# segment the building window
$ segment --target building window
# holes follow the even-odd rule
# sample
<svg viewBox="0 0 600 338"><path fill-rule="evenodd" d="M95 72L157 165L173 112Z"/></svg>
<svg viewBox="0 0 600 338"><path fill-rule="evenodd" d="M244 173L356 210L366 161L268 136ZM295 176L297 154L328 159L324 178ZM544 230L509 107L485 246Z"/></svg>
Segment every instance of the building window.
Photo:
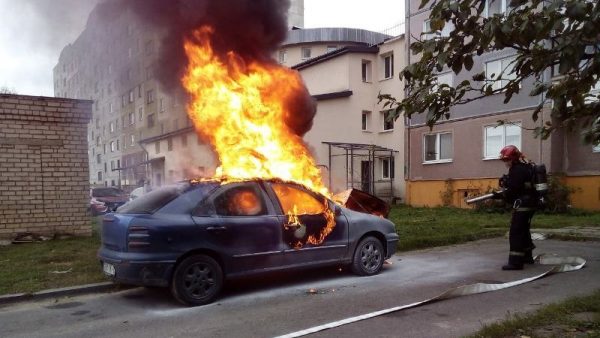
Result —
<svg viewBox="0 0 600 338"><path fill-rule="evenodd" d="M154 116L154 114L149 114L147 118L147 122L148 128L150 128L154 127L155 123Z"/></svg>
<svg viewBox="0 0 600 338"><path fill-rule="evenodd" d="M160 153L160 141L156 141L155 146L155 152L156 154Z"/></svg>
<svg viewBox="0 0 600 338"><path fill-rule="evenodd" d="M437 91L439 86L442 85L446 85L450 87L454 86L453 85L453 74L452 72L448 72L446 73L440 74L436 76L436 79L437 83L432 87L432 91L436 92Z"/></svg>
<svg viewBox="0 0 600 338"><path fill-rule="evenodd" d="M172 138L169 137L167 140L167 149L168 151L172 151L173 149L173 143Z"/></svg>
<svg viewBox="0 0 600 338"><path fill-rule="evenodd" d="M120 142L118 138L116 141L116 150L118 151L120 147L120 145L119 147Z"/></svg>
<svg viewBox="0 0 600 338"><path fill-rule="evenodd" d="M111 103L113 102L109 103L109 112L112 113L113 113L113 103Z"/></svg>
<svg viewBox="0 0 600 338"><path fill-rule="evenodd" d="M107 162L104 162L104 171L105 173L108 172L107 167Z"/></svg>
<svg viewBox="0 0 600 338"><path fill-rule="evenodd" d="M283 63L287 62L287 50L283 50L279 51L279 63Z"/></svg>
<svg viewBox="0 0 600 338"><path fill-rule="evenodd" d="M453 147L452 142L452 133L447 132L445 133L439 133L424 135L424 162L448 162L452 160Z"/></svg>
<svg viewBox="0 0 600 338"><path fill-rule="evenodd" d="M493 90L497 90L507 85L509 81L516 78L516 74L512 73L514 65L514 56L488 62L485 63L485 73L487 81L493 82L492 87Z"/></svg>
<svg viewBox="0 0 600 338"><path fill-rule="evenodd" d="M101 155L99 154L96 155L97 164L101 164Z"/></svg>
<svg viewBox="0 0 600 338"><path fill-rule="evenodd" d="M301 50L301 57L303 60L310 59L311 57L311 48L306 47L302 47Z"/></svg>
<svg viewBox="0 0 600 338"><path fill-rule="evenodd" d="M130 112L132 113L129 113L129 124L131 125L135 124L135 116L134 112Z"/></svg>
<svg viewBox="0 0 600 338"><path fill-rule="evenodd" d="M393 77L394 69L393 63L394 59L393 54L390 54L382 56L383 60L383 67L384 79L389 79Z"/></svg>
<svg viewBox="0 0 600 338"><path fill-rule="evenodd" d="M187 145L187 135L182 135L181 137L181 141L182 147L186 147Z"/></svg>
<svg viewBox="0 0 600 338"><path fill-rule="evenodd" d="M393 111L389 110L381 113L382 119L383 132L384 131L389 131L394 129Z"/></svg>
<svg viewBox="0 0 600 338"><path fill-rule="evenodd" d="M380 159L380 162L382 170L382 179L393 179L394 177L394 169L395 171L394 164L394 157L390 157L386 158Z"/></svg>
<svg viewBox="0 0 600 338"><path fill-rule="evenodd" d="M102 179L102 172L100 171L96 173L98 174L97 175L98 181L102 181L103 177Z"/></svg>
<svg viewBox="0 0 600 338"><path fill-rule="evenodd" d="M111 160L110 165L111 171L114 171L115 167L114 165L114 161Z"/></svg>
<svg viewBox="0 0 600 338"><path fill-rule="evenodd" d="M159 112L161 112L161 113L165 111L164 106L164 100L165 99L161 98L159 100Z"/></svg>
<svg viewBox="0 0 600 338"><path fill-rule="evenodd" d="M143 109L141 106L138 110L138 120L141 121L143 120Z"/></svg>
<svg viewBox="0 0 600 338"><path fill-rule="evenodd" d="M333 45L329 45L331 46L327 46L326 52L328 53L334 51L338 49L338 47Z"/></svg>
<svg viewBox="0 0 600 338"><path fill-rule="evenodd" d="M484 11L485 17L489 18L490 17L497 14L502 14L506 13L507 9L507 1L505 0L485 0L485 7Z"/></svg>
<svg viewBox="0 0 600 338"><path fill-rule="evenodd" d="M454 30L454 25L450 22L446 22L444 26L441 31L439 30L433 31L431 27L431 20L427 20L423 22L423 29L422 36L423 40L429 40L438 37L449 37L451 32Z"/></svg>
<svg viewBox="0 0 600 338"><path fill-rule="evenodd" d="M365 82L371 82L372 66L372 65L371 61L366 60L362 60L361 70L362 76L362 81Z"/></svg>
<svg viewBox="0 0 600 338"><path fill-rule="evenodd" d="M147 104L153 103L155 98L154 97L154 91L152 90L148 90L147 93Z"/></svg>
<svg viewBox="0 0 600 338"><path fill-rule="evenodd" d="M150 40L145 43L145 53L148 55L152 54L154 50L154 41L152 40Z"/></svg>
<svg viewBox="0 0 600 338"><path fill-rule="evenodd" d="M129 92L129 101L130 103L134 102L134 92L135 91L131 90Z"/></svg>
<svg viewBox="0 0 600 338"><path fill-rule="evenodd" d="M110 122L109 127L110 127L109 129L111 133L114 133L115 131L115 126L114 122Z"/></svg>
<svg viewBox="0 0 600 338"><path fill-rule="evenodd" d="M112 141L110 143L110 151L113 152L115 151L115 143L116 142Z"/></svg>
<svg viewBox="0 0 600 338"><path fill-rule="evenodd" d="M136 135L132 134L130 136L130 145L133 146L135 145L135 136Z"/></svg>
<svg viewBox="0 0 600 338"><path fill-rule="evenodd" d="M368 131L369 129L369 122L371 114L372 113L368 111L364 111L362 112L361 123L361 130L364 131Z"/></svg>
<svg viewBox="0 0 600 338"><path fill-rule="evenodd" d="M512 123L499 126L486 126L484 138L485 145L484 150L484 159L496 159L499 157L499 153L502 148L507 145L514 145L520 149L521 147L521 127L520 123Z"/></svg>

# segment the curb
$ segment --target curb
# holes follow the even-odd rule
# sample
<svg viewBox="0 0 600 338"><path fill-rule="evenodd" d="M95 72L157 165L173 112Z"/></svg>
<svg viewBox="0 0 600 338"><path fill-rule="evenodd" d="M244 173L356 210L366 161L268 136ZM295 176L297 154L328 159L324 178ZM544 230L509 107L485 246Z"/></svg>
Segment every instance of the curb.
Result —
<svg viewBox="0 0 600 338"><path fill-rule="evenodd" d="M23 293L4 295L0 296L0 305L10 304L25 301L48 299L48 298L70 296L105 292L127 290L136 286L126 286L109 282L102 282L98 283L76 286L44 290L32 293Z"/></svg>

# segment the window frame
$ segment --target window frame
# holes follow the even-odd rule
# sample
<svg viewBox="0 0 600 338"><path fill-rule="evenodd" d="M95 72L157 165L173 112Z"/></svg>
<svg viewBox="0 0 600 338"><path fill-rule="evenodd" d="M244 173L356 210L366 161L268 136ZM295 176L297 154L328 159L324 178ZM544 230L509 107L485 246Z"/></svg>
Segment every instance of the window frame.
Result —
<svg viewBox="0 0 600 338"><path fill-rule="evenodd" d="M370 127L371 111L367 111L363 110L361 114L361 131L365 132L369 132L370 131Z"/></svg>
<svg viewBox="0 0 600 338"><path fill-rule="evenodd" d="M500 3L500 12L498 13L497 14L506 15L508 11L508 5L507 0L492 0L495 1L499 1ZM484 17L486 18L490 18L489 10L489 6L490 0L485 0ZM494 15L496 15L495 14L491 14Z"/></svg>
<svg viewBox="0 0 600 338"><path fill-rule="evenodd" d="M520 132L519 135L519 144L509 143L516 146L517 148L522 149L523 136L522 129L522 121L510 121L512 122L501 125L493 124L488 124L483 126L483 160L499 160L499 153L502 148L507 145L506 140L506 127L518 127ZM496 129L502 127L502 139L500 147L494 154L487 154L488 141L487 132L488 128Z"/></svg>
<svg viewBox="0 0 600 338"><path fill-rule="evenodd" d="M453 162L454 150L454 142L453 131L445 130L447 131L439 131L427 133L423 134L423 140L422 163L425 164L450 163ZM450 142L452 152L449 158L442 159L441 157L442 135L448 135L448 134L452 137ZM436 135L435 145L435 149L436 159L432 160L427 160L427 146L426 137Z"/></svg>
<svg viewBox="0 0 600 338"><path fill-rule="evenodd" d="M312 58L312 49L309 47L301 47L301 59L303 60L307 60ZM304 53L307 51L308 51L308 54Z"/></svg>
<svg viewBox="0 0 600 338"><path fill-rule="evenodd" d="M386 116L387 114L392 113L392 110L387 110L385 111L381 111L382 125L381 124L382 129L381 132L390 132L394 130L395 128L395 122L392 118L391 124L392 124L391 128L386 129L386 125L387 121Z"/></svg>
<svg viewBox="0 0 600 338"><path fill-rule="evenodd" d="M380 163L381 171L381 179L384 180L391 180L395 178L394 169L395 171L395 161L393 156L388 156L390 157L381 158L379 159ZM387 177L385 174L385 170L387 167Z"/></svg>
<svg viewBox="0 0 600 338"><path fill-rule="evenodd" d="M511 55L490 60L483 63L484 71L486 82L492 82L492 90L498 90L503 87L511 80L517 77L513 72L510 78L502 79L502 78L509 74L505 72L509 66L515 67L511 64L516 60L516 55ZM494 78L491 78L488 73L488 65L494 63L498 62L500 63L500 74L494 73ZM503 67L503 61L510 61L506 66L507 67ZM501 76L501 80L496 80L497 76Z"/></svg>
<svg viewBox="0 0 600 338"><path fill-rule="evenodd" d="M382 68L383 80L393 79L394 75L394 54L393 52L389 52L381 55L382 61ZM389 68L388 65L388 59L390 60L389 63ZM388 75L388 71L389 69L389 73Z"/></svg>

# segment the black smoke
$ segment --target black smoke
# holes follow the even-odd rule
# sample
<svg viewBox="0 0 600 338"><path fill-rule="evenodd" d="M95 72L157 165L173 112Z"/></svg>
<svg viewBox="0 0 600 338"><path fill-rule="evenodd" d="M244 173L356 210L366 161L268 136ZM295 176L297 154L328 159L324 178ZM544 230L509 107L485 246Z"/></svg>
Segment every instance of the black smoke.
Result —
<svg viewBox="0 0 600 338"><path fill-rule="evenodd" d="M245 62L259 61L265 63L276 63L271 57L287 36L287 15L290 4L289 0L105 0L98 9L99 16L109 20L117 17L126 10L133 11L143 24L152 26L164 32L158 62L155 73L164 88L181 88L180 81L187 65L187 60L183 47L185 39L195 41L194 31L203 25L210 25L214 30L211 44L215 53L223 60L226 53L233 51ZM303 135L310 129L315 112L315 106L307 91L287 104L291 109L290 117L286 117L287 124L299 135Z"/></svg>

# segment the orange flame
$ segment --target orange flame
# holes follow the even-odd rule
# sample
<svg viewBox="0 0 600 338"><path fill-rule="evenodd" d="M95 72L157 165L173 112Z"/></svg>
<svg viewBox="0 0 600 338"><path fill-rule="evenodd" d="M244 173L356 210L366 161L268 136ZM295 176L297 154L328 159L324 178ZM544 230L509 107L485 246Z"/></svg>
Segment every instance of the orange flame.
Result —
<svg viewBox="0 0 600 338"><path fill-rule="evenodd" d="M304 85L298 73L270 62L260 63L256 61L246 63L237 53L229 52L223 60L213 52L210 40L214 32L211 27L203 26L194 33L195 42L185 41L184 48L189 60L188 70L182 80L192 99L188 107L188 113L198 131L210 142L217 154L220 164L216 171L216 178L226 182L260 178L265 179L275 178L300 184L326 196L330 196L328 189L323 184L320 171L301 137L294 133L285 122L285 117L290 115L285 103L304 92ZM321 244L335 226L334 215L326 203L324 212L327 223L318 235L309 235L305 242L315 245ZM298 201L287 213L289 219L284 229L297 231L297 237L303 237L306 226L301 223L297 206L302 206L303 201ZM299 248L304 244L298 240L293 246Z"/></svg>
<svg viewBox="0 0 600 338"><path fill-rule="evenodd" d="M221 163L216 172L216 177L226 181L232 181L259 178L265 179L274 178L295 182L328 196L329 194L321 179L321 173L301 137L295 134L285 123L284 119L288 112L284 103L303 91L303 83L297 72L272 63L246 62L234 52L229 52L225 60L221 60L213 51L210 41L214 30L206 25L195 31L195 42L187 41L184 46L189 62L187 72L183 79L184 86L193 99L188 107L188 112L196 128L213 146Z"/></svg>

